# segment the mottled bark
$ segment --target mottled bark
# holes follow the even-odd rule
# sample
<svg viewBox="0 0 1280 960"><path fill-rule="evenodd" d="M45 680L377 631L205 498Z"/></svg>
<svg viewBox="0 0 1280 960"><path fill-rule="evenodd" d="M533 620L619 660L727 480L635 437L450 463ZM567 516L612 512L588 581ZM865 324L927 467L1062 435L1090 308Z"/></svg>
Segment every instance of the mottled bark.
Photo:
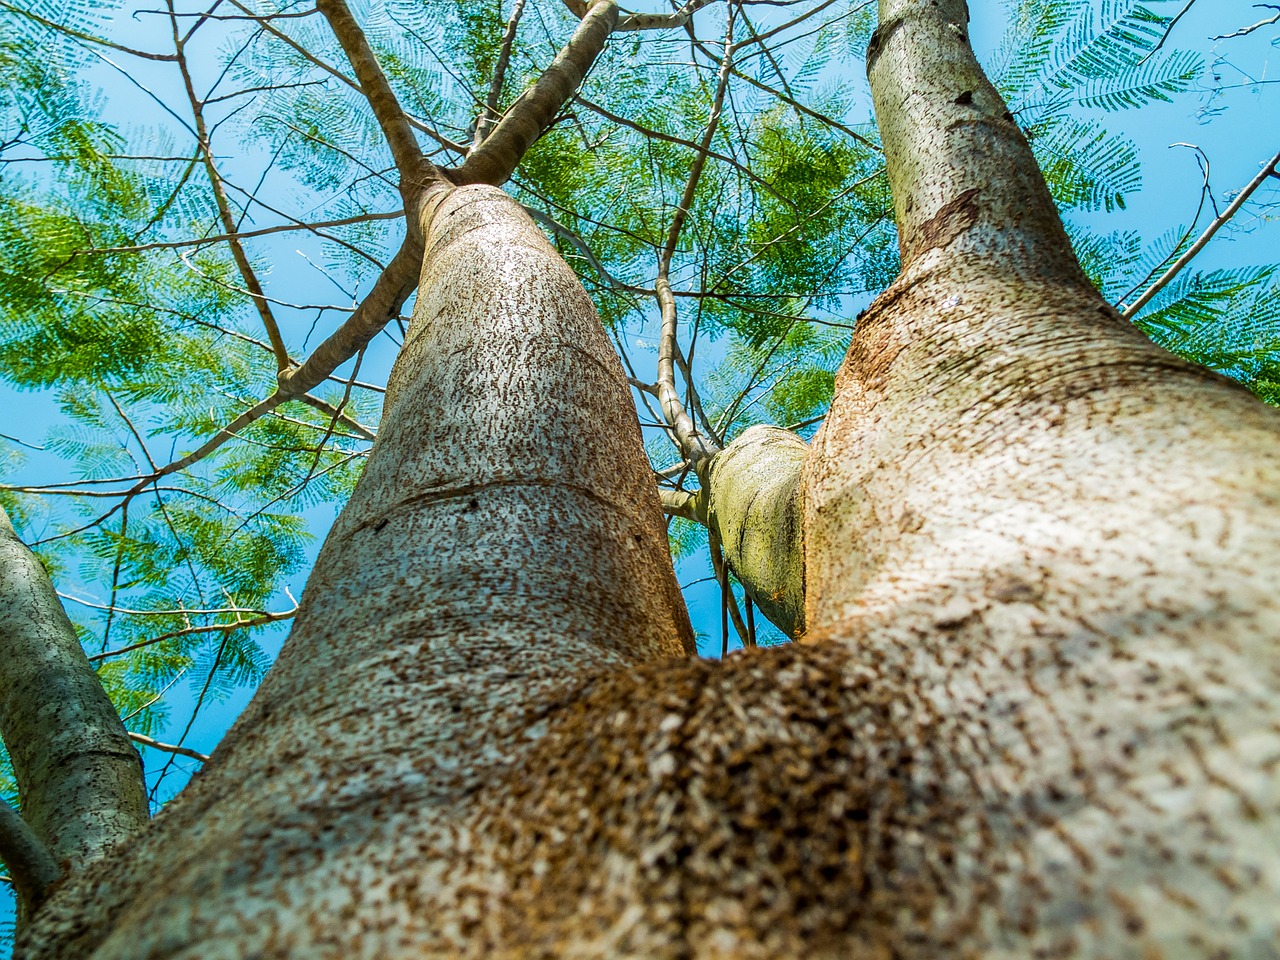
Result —
<svg viewBox="0 0 1280 960"><path fill-rule="evenodd" d="M10 755L21 798L23 818L61 870L76 870L111 850L145 824L148 814L140 758L84 653L42 564L17 536L6 514L0 509L0 734Z"/></svg>

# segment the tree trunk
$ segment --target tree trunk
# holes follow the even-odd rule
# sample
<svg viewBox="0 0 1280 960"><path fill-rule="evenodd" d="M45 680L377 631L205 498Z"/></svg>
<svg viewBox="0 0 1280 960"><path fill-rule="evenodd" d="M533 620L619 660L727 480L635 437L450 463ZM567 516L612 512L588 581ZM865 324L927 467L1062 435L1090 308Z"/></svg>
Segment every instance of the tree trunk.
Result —
<svg viewBox="0 0 1280 960"><path fill-rule="evenodd" d="M23 950L27 956L174 957L334 955L413 956L425 929L447 938L449 927L409 906L446 881L440 871L470 843L460 828L478 793L527 750L581 668L612 669L694 653L693 637L670 563L661 516L624 374L582 286L517 204L492 187L467 187L433 195L424 216L425 266L410 334L389 383L382 425L366 471L320 553L287 645L252 702L202 771L137 846L132 864L114 863L74 884L45 911ZM353 938L371 910L390 909L399 917L358 948Z"/></svg>
<svg viewBox="0 0 1280 960"><path fill-rule="evenodd" d="M580 287L512 204L492 190L468 187L432 201L422 293L369 468L324 549L281 660L205 771L138 842L133 863L106 861L59 891L28 931L21 958L441 957L1275 957L1280 876L1280 699L1280 419L1235 386L1152 347L1099 298L1078 268L1023 138L971 56L963 0L884 0L869 63L901 228L904 274L860 322L828 419L808 453L803 480L807 643L714 661L671 660L690 647L624 382Z"/></svg>

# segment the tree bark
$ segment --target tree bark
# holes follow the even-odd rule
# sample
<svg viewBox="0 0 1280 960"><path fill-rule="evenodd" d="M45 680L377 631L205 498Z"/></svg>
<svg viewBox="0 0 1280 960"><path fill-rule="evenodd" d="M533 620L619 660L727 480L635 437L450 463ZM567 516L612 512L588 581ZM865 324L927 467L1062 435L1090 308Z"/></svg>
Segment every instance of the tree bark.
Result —
<svg viewBox="0 0 1280 960"><path fill-rule="evenodd" d="M385 411L368 467L320 553L286 645L255 698L187 790L167 807L135 852L135 865L110 865L49 905L24 948L26 956L187 957L414 955L450 938L454 926L411 905L449 883L447 865L471 844L464 826L477 793L534 744L577 670L615 670L696 650L669 559L660 511L623 372L584 290L518 205L495 188L475 186L432 195L424 214L425 264L414 320L388 386ZM363 946L357 928L374 914L382 917Z"/></svg>
<svg viewBox="0 0 1280 960"><path fill-rule="evenodd" d="M36 556L19 540L5 512L0 512L0 731L11 760L22 800L22 817L61 872L74 871L117 847L147 821L148 810L139 755L86 657L47 573ZM27 894L22 905L24 917L34 898Z"/></svg>

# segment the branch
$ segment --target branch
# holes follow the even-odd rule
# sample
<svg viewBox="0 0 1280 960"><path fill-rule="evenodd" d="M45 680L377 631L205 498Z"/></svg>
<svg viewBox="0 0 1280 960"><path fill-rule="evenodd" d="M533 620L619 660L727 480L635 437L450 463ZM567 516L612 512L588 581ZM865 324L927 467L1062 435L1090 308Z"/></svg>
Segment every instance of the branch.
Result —
<svg viewBox="0 0 1280 960"><path fill-rule="evenodd" d="M1242 37L1250 34L1263 27L1280 22L1280 11L1275 15L1240 29L1231 34L1213 37L1212 40L1222 40ZM1280 6L1272 4L1253 4L1257 8L1263 8L1280 10Z"/></svg>
<svg viewBox="0 0 1280 960"><path fill-rule="evenodd" d="M362 439L369 441L375 440L376 435L373 431L344 413L338 408L308 393L297 398L302 402L327 415L352 430ZM347 387L348 391L355 384L349 383Z"/></svg>
<svg viewBox="0 0 1280 960"><path fill-rule="evenodd" d="M98 858L146 823L148 812L140 760L82 648L41 562L17 536L5 513L0 509L0 730L10 755L27 822L58 864L68 860L73 868Z"/></svg>
<svg viewBox="0 0 1280 960"><path fill-rule="evenodd" d="M505 81L505 77L517 28L525 7L525 0L515 0L513 10L505 29L497 62L495 66L483 112L477 120L472 150L478 148L499 119L498 107Z"/></svg>
<svg viewBox="0 0 1280 960"><path fill-rule="evenodd" d="M52 886L61 878L61 872L49 849L6 800L0 798L0 858L9 869L9 879L18 895L18 912L26 917L35 914Z"/></svg>
<svg viewBox="0 0 1280 960"><path fill-rule="evenodd" d="M130 732L129 737L132 741L152 748L167 753L185 756L203 762L208 762L209 756L183 746L163 743L141 734Z"/></svg>
<svg viewBox="0 0 1280 960"><path fill-rule="evenodd" d="M1280 165L1280 152L1264 166L1261 171L1240 193L1222 214L1216 218L1188 250L1130 306L1125 307L1121 315L1126 319L1132 319L1197 256L1221 227L1231 220L1253 193L1269 178L1277 175L1277 169Z"/></svg>
<svg viewBox="0 0 1280 960"><path fill-rule="evenodd" d="M550 125L566 101L571 97L603 49L618 20L618 9L615 0L596 0L590 7L570 40L536 82L515 101L489 136L453 173L452 180L459 184L484 183L500 186L510 177L526 152Z"/></svg>
<svg viewBox="0 0 1280 960"><path fill-rule="evenodd" d="M710 4L714 0L691 0L678 10L668 14L633 14L627 17L617 25L616 30L620 32L676 28L685 26L698 10Z"/></svg>
<svg viewBox="0 0 1280 960"><path fill-rule="evenodd" d="M17 892L20 910L27 916L34 914L51 886L61 877L61 871L48 848L7 801L0 799L0 857L8 868L11 881Z"/></svg>
<svg viewBox="0 0 1280 960"><path fill-rule="evenodd" d="M288 223L247 231L239 231L188 240L155 242L131 246L107 247L97 247L84 252L90 254L137 252L159 249L176 249L194 246L201 246L224 241L249 239L284 232L305 230L313 232L330 227L367 223L371 221L399 219L405 215L403 210L373 213L327 221Z"/></svg>
<svg viewBox="0 0 1280 960"><path fill-rule="evenodd" d="M229 245L233 259L262 321L275 356L278 370L288 369L290 362L287 349L272 311L243 246L235 235L239 227L232 213L223 181L214 160L210 132L205 121L202 102L196 92L186 60L184 42L180 35L176 16L171 16L171 20L176 59L194 119L198 146L211 187L219 217L229 238Z"/></svg>
<svg viewBox="0 0 1280 960"><path fill-rule="evenodd" d="M369 293L341 326L313 351L305 361L280 375L277 405L285 399L299 398L328 378L335 369L358 352L389 322L398 315L404 303L415 290L422 264L424 252L416 230L411 229L400 249L377 279Z"/></svg>
<svg viewBox="0 0 1280 960"><path fill-rule="evenodd" d="M317 7L327 20L353 68L362 93L368 100L390 149L397 168L401 175L401 193L406 202L406 210L411 209L410 202L424 181L440 179L439 171L425 157L413 133L407 117L402 109L363 32L352 15L344 0L317 0ZM417 225L411 217L410 230L415 230Z"/></svg>
<svg viewBox="0 0 1280 960"><path fill-rule="evenodd" d="M664 514L683 518L703 525L707 523L704 506L698 494L680 490L659 489L658 493Z"/></svg>
<svg viewBox="0 0 1280 960"><path fill-rule="evenodd" d="M658 400L665 420L671 427L679 444L683 458L689 460L700 479L711 459L721 449L713 438L704 438L684 407L675 384L676 358L680 352L678 341L678 313L669 280L670 269L679 238L695 196L698 182L708 158L708 152L718 126L731 72L734 48L730 35L726 35L725 48L717 78L717 84L707 123L659 258L655 288L662 318L657 375Z"/></svg>

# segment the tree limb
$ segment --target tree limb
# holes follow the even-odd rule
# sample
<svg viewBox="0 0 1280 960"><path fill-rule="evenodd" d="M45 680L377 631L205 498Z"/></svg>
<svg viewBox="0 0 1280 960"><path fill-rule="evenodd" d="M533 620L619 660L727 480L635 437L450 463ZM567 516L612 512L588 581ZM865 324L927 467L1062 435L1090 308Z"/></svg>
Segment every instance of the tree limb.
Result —
<svg viewBox="0 0 1280 960"><path fill-rule="evenodd" d="M679 444L683 458L690 461L696 474L702 479L707 466L720 448L713 437L703 437L684 406L675 384L676 358L680 351L678 340L678 313L669 280L670 269L679 238L695 196L698 182L708 158L708 152L719 123L732 66L734 47L730 34L726 35L724 51L708 120L660 255L655 288L662 318L657 375L658 400L665 420L670 425Z"/></svg>
<svg viewBox="0 0 1280 960"><path fill-rule="evenodd" d="M452 171L450 179L459 184L486 183L499 186L509 178L530 146L542 135L566 101L570 98L602 51L618 20L618 10L616 0L598 0L590 6L570 40L536 82L515 101L485 141L473 151L461 165Z"/></svg>
<svg viewBox="0 0 1280 960"><path fill-rule="evenodd" d="M129 737L132 741L166 753L184 756L203 762L208 762L209 756L183 746L160 742L141 734L130 732Z"/></svg>
<svg viewBox="0 0 1280 960"><path fill-rule="evenodd" d="M1260 172L1240 193L1220 216L1216 218L1184 254L1132 304L1123 309L1122 316L1126 319L1132 319L1198 255L1221 227L1231 220L1253 193L1269 178L1276 175L1280 164L1280 152L1263 167Z"/></svg>
<svg viewBox="0 0 1280 960"><path fill-rule="evenodd" d="M439 171L426 158L413 134L412 129L363 32L355 20L344 0L317 0L317 7L327 20L353 68L363 94L368 100L390 149L401 178L400 190L407 210L411 210L411 202L425 181L440 179ZM416 231L417 226L414 217L410 217L410 232Z"/></svg>
<svg viewBox="0 0 1280 960"><path fill-rule="evenodd" d="M483 112L477 120L472 150L478 148L499 120L498 106L505 82L506 71L510 60L512 47L520 20L524 10L525 0L516 0L503 35L498 59L495 66Z"/></svg>
<svg viewBox="0 0 1280 960"><path fill-rule="evenodd" d="M7 801L0 799L0 857L9 870L9 876L17 892L20 911L26 916L32 915L40 905L49 889L61 876L61 871L44 843Z"/></svg>
<svg viewBox="0 0 1280 960"><path fill-rule="evenodd" d="M27 822L57 862L68 861L73 869L102 855L146 823L148 814L140 760L86 655L40 561L18 537L6 514L0 509L0 731L11 758Z"/></svg>

